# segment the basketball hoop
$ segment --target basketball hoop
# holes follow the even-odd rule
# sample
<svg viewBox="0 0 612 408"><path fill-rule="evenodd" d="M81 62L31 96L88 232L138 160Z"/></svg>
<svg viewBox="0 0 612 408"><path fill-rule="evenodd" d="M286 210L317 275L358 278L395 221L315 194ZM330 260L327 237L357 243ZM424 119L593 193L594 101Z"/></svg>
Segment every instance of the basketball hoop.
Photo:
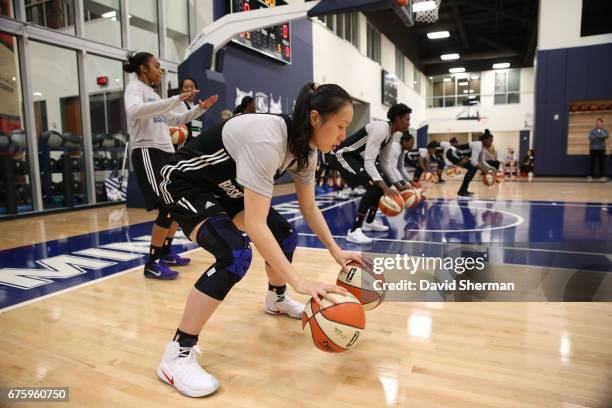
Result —
<svg viewBox="0 0 612 408"><path fill-rule="evenodd" d="M442 0L434 0L436 4L435 8L431 10L420 12L415 13L416 17L415 18L416 22L425 23L433 23L438 21L438 13L441 1ZM420 1L416 0L415 3L418 3ZM420 0L423 1L425 0Z"/></svg>

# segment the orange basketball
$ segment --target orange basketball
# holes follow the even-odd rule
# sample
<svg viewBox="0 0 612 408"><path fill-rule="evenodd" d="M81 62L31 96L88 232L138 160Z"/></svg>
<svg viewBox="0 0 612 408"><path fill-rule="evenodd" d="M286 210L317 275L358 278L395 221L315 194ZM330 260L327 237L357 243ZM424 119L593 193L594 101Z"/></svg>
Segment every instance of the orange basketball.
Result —
<svg viewBox="0 0 612 408"><path fill-rule="evenodd" d="M427 182L434 183L434 184L438 182L438 178L436 173L427 172L424 176L424 180Z"/></svg>
<svg viewBox="0 0 612 408"><path fill-rule="evenodd" d="M326 299L321 300L321 306L312 299L306 304L302 317L302 326L305 332L312 340L316 347L323 351L336 353L346 351L354 346L361 333L365 328L365 313L359 300L352 294L343 295L332 293L327 294L337 303L332 303Z"/></svg>
<svg viewBox="0 0 612 408"><path fill-rule="evenodd" d="M451 177L455 175L456 173L456 168L454 167L449 167L445 169L445 174L448 176L446 177Z"/></svg>
<svg viewBox="0 0 612 408"><path fill-rule="evenodd" d="M592 111L597 111L598 107L598 105L596 104L592 104L589 106L589 110Z"/></svg>
<svg viewBox="0 0 612 408"><path fill-rule="evenodd" d="M588 105L586 104L582 104L579 106L579 110L582 111L587 111L588 109Z"/></svg>
<svg viewBox="0 0 612 408"><path fill-rule="evenodd" d="M336 283L337 285L345 288L359 300L364 310L367 311L374 309L383 302L385 293L383 289L376 289L375 281L385 282L383 274L377 274L373 272L372 264L364 266L352 261L347 265L347 270L341 269L338 275Z"/></svg>
<svg viewBox="0 0 612 408"><path fill-rule="evenodd" d="M405 189L400 192L401 196L404 201L404 208L407 209L411 208L412 209L417 208L419 204L419 197L414 189Z"/></svg>
<svg viewBox="0 0 612 408"><path fill-rule="evenodd" d="M482 176L482 181L485 185L490 187L494 185L496 181L494 175L490 173L487 173Z"/></svg>
<svg viewBox="0 0 612 408"><path fill-rule="evenodd" d="M404 202L401 196L392 198L385 195L383 195L379 202L379 207L382 212L386 215L391 216L396 216L401 213L404 206Z"/></svg>
<svg viewBox="0 0 612 408"><path fill-rule="evenodd" d="M601 104L598 106L598 110L605 110L607 109L607 105L605 104Z"/></svg>
<svg viewBox="0 0 612 408"><path fill-rule="evenodd" d="M570 111L573 112L577 111L578 109L578 105L576 104L571 104L570 107Z"/></svg>
<svg viewBox="0 0 612 408"><path fill-rule="evenodd" d="M171 139L173 144L177 145L178 144L183 144L186 140L188 134L188 130L186 126L182 125L178 127L169 127Z"/></svg>
<svg viewBox="0 0 612 408"><path fill-rule="evenodd" d="M416 190L417 194L420 203L424 203L425 202L427 198L426 196L425 189L419 188L417 189Z"/></svg>

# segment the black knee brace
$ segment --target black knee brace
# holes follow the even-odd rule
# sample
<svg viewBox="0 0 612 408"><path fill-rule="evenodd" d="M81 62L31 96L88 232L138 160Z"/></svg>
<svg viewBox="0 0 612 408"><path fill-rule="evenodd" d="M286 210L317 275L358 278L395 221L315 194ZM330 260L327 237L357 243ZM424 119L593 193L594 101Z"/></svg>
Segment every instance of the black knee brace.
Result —
<svg viewBox="0 0 612 408"><path fill-rule="evenodd" d="M232 287L245 276L252 259L252 252L247 235L239 230L226 214L219 214L211 217L203 223L197 234L197 241L200 246L215 256L215 262L199 279L195 285L196 289L218 300L223 300Z"/></svg>
<svg viewBox="0 0 612 408"><path fill-rule="evenodd" d="M267 224L286 257L291 263L297 244L298 235L295 230L284 217L274 210L272 208L267 217Z"/></svg>
<svg viewBox="0 0 612 408"><path fill-rule="evenodd" d="M158 215L154 223L159 226L163 228L168 229L172 223L172 219L170 214L168 210L164 207L158 209Z"/></svg>

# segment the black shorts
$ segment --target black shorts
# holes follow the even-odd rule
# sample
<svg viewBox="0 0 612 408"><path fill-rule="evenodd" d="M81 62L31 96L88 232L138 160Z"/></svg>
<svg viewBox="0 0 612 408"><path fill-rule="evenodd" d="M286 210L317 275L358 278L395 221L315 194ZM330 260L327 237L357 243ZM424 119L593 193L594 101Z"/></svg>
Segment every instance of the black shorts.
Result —
<svg viewBox="0 0 612 408"><path fill-rule="evenodd" d="M446 156L449 161L455 165L459 165L459 163L464 157L457 157L456 155L452 154L452 150L450 149L449 149L446 154Z"/></svg>
<svg viewBox="0 0 612 408"><path fill-rule="evenodd" d="M329 155L329 166L333 169L338 171L345 182L352 188L359 186L367 187L373 184L371 179L365 170L363 160L362 158L351 154L345 154L343 155Z"/></svg>
<svg viewBox="0 0 612 408"><path fill-rule="evenodd" d="M159 208L164 204L160 197L159 184L161 181L161 169L173 154L154 148L135 148L132 152L132 160L134 171L136 175L140 189L145 201L146 209L150 211L156 208Z"/></svg>
<svg viewBox="0 0 612 408"><path fill-rule="evenodd" d="M187 237L189 237L196 226L211 216L223 213L227 214L231 220L239 213L244 210L244 199L216 195L190 183L173 178L173 180L168 186L168 190L175 198L175 202L166 205L171 215L173 220L177 222ZM273 208L271 206L267 218L267 224L273 233L275 233L280 230L289 230L292 228L288 221Z"/></svg>

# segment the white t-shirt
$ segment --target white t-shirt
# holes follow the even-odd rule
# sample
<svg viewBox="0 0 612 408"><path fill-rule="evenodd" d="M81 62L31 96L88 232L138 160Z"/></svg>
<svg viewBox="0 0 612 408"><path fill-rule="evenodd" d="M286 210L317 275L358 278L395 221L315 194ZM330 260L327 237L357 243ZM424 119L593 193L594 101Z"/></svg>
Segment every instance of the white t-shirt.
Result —
<svg viewBox="0 0 612 408"><path fill-rule="evenodd" d="M379 155L382 145L390 140L391 136L391 127L389 122L383 121L372 121L365 128L368 135L364 156L364 167L369 176L374 182L383 180L383 179L375 165L376 160Z"/></svg>
<svg viewBox="0 0 612 408"><path fill-rule="evenodd" d="M124 100L130 138L130 148L155 148L170 153L174 153L168 126L178 126L188 122L202 115L206 110L200 109L198 105L189 111L175 112L181 103L178 95L164 100L148 85L135 78L125 87Z"/></svg>
<svg viewBox="0 0 612 408"><path fill-rule="evenodd" d="M288 147L288 132L285 120L279 116L268 114L242 114L229 119L222 129L222 138L224 147L236 163L236 181L246 188L268 197L272 197L275 175L286 170L292 175L295 182L303 184L314 184L314 175L317 164L317 150L311 146L308 166L297 172L297 163Z"/></svg>

